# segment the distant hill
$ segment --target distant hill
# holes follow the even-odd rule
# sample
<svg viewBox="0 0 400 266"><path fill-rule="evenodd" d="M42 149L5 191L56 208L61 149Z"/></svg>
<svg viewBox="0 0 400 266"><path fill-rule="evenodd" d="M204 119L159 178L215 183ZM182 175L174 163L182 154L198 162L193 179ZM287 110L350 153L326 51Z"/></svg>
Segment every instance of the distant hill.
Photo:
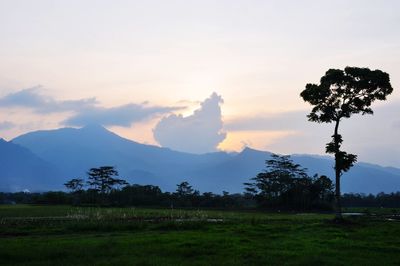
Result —
<svg viewBox="0 0 400 266"><path fill-rule="evenodd" d="M243 191L243 183L264 169L265 161L272 153L246 148L241 153L233 153L219 152L200 155L174 151L166 148L142 144L123 138L98 125L90 125L80 129L64 128L55 130L31 132L15 138L12 142L27 148L44 161L49 162L57 168L60 173L58 179L61 185L67 178L84 177L88 168L106 165L116 166L122 177L133 183L158 185L163 189L171 191L175 190L177 183L185 180L191 183L194 187L202 192L209 191L219 193L223 191L239 192ZM371 164L359 163L347 173L343 175L342 192L351 192L376 193L383 191L388 192L400 190L400 169L394 168L387 168ZM310 174L318 173L333 177L333 160L327 157L308 155L293 155L294 161L309 169ZM36 175L37 184L47 185L46 181L40 175Z"/></svg>
<svg viewBox="0 0 400 266"><path fill-rule="evenodd" d="M62 180L58 180L56 179L61 173L57 171L56 167L40 158L29 150L16 144L0 139L0 191L21 191L27 189L37 191L45 191L51 189L62 188Z"/></svg>

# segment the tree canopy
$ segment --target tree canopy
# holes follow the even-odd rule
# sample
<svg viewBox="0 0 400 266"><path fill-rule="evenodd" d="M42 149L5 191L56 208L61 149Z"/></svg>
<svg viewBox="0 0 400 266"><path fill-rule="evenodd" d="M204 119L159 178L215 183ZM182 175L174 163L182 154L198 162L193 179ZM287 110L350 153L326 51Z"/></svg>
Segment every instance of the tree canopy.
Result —
<svg viewBox="0 0 400 266"><path fill-rule="evenodd" d="M305 89L300 94L304 100L314 106L308 117L310 121L321 123L322 122L330 123L344 118L348 118L353 114L361 113L362 115L367 114L373 114L373 110L370 107L375 100L386 100L387 95L391 94L393 89L390 83L390 79L388 74L380 70L371 70L367 68L347 67L343 70L337 69L329 69L320 80L320 84L307 84Z"/></svg>

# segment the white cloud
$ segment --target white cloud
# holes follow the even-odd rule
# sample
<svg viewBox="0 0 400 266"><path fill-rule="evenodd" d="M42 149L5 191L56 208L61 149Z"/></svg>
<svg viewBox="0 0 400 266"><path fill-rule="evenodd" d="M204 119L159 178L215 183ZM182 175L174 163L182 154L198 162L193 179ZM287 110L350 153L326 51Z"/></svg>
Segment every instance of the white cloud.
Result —
<svg viewBox="0 0 400 266"><path fill-rule="evenodd" d="M222 131L223 125L220 106L223 102L223 98L215 93L213 93L210 97L203 101L200 108L194 111L192 115L185 117L173 114L163 118L156 126L153 131L155 139L158 141L161 146L170 148L176 150L194 153L203 153L216 151L218 144L224 140L226 136L226 133Z"/></svg>

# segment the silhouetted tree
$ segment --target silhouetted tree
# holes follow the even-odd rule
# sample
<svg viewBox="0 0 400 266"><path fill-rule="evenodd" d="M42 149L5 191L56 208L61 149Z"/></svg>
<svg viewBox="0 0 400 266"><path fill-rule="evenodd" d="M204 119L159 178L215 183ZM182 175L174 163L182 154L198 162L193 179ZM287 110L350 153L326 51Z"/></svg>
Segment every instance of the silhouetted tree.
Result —
<svg viewBox="0 0 400 266"><path fill-rule="evenodd" d="M65 183L64 186L71 191L72 199L73 204L79 204L80 202L80 197L83 192L84 182L84 180L79 178L74 178L76 179L72 179Z"/></svg>
<svg viewBox="0 0 400 266"><path fill-rule="evenodd" d="M87 174L88 174L88 179L89 179L87 183L92 187L92 190L94 190L103 194L107 194L108 193L113 189L119 186L125 185L129 184L124 180L116 178L119 175L117 170L112 166L101 166L103 167L95 168L91 168Z"/></svg>
<svg viewBox="0 0 400 266"><path fill-rule="evenodd" d="M308 176L305 168L302 168L299 164L295 164L290 158L290 156L282 156L275 154L271 154L272 159L266 160L266 168L264 172L257 174L257 176L251 179L253 183L244 183L247 193L254 195L257 201L264 206L270 206L287 205L291 199L288 198L295 195L295 187L298 188L300 184L305 183ZM293 200L301 200L298 197Z"/></svg>
<svg viewBox="0 0 400 266"><path fill-rule="evenodd" d="M72 179L65 183L64 186L72 192L74 193L82 191L83 189L84 184L84 180L79 178L74 178L76 179Z"/></svg>
<svg viewBox="0 0 400 266"><path fill-rule="evenodd" d="M185 197L193 195L194 191L195 192L193 188L189 184L187 181L184 181L177 185L176 194L177 196L181 197Z"/></svg>
<svg viewBox="0 0 400 266"><path fill-rule="evenodd" d="M199 204L200 197L200 193L198 190L194 190L190 184L186 181L184 181L177 185L177 188L175 193L173 193L173 197L175 198L177 206L182 206L189 207L198 206Z"/></svg>
<svg viewBox="0 0 400 266"><path fill-rule="evenodd" d="M323 175L319 177L315 176L315 179L313 183L312 191L314 194L314 198L318 199L319 200L327 200L331 197L331 193L334 188L333 182L327 176Z"/></svg>
<svg viewBox="0 0 400 266"><path fill-rule="evenodd" d="M348 118L354 114L374 114L370 106L376 100L386 100L386 96L393 91L388 74L379 70L372 71L367 68L347 67L343 70L337 69L329 69L320 80L320 84L307 84L305 89L300 94L304 101L308 102L314 106L308 117L309 121L321 123L335 123L334 132L332 136L332 141L326 145L326 153L334 154L335 158L335 177L336 187L335 191L336 207L336 218L341 220L340 183L340 178L343 173L347 171L353 166L357 159L356 155L348 153L340 149L343 141L342 137L338 132L340 121L344 118Z"/></svg>

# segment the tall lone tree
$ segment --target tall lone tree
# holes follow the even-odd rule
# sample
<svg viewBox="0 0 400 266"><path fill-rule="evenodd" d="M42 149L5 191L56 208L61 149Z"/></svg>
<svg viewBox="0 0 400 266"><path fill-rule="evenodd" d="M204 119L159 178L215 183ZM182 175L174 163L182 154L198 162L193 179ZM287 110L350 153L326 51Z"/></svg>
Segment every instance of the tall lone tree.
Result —
<svg viewBox="0 0 400 266"><path fill-rule="evenodd" d="M335 207L336 219L342 219L340 196L340 178L342 174L350 169L357 160L357 156L341 150L341 146L343 141L342 136L338 133L339 125L342 119L347 118L354 114L374 114L370 106L376 100L386 100L387 95L391 94L393 89L390 83L390 79L388 74L380 70L371 70L367 68L347 67L343 70L337 69L329 69L320 80L320 84L307 84L305 89L300 94L304 101L308 102L314 106L308 117L309 121L320 123L335 123L334 132L331 142L327 143L326 148L326 153L334 154L335 160L335 178L336 184L335 191L336 209Z"/></svg>

